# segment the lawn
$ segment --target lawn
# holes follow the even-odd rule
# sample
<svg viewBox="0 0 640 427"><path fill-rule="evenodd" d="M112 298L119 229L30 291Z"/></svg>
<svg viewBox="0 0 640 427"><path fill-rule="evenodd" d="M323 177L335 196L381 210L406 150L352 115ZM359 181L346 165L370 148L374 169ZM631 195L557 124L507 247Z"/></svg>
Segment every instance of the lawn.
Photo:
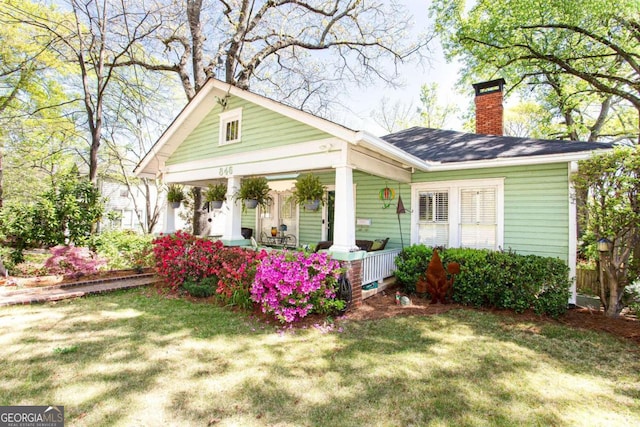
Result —
<svg viewBox="0 0 640 427"><path fill-rule="evenodd" d="M343 321L330 332L314 328L283 333L246 315L218 307L157 296L149 290L140 289L51 304L0 308L0 405L65 405L66 425L277 426L380 426L608 425L640 425L640 347L605 334L574 330L551 324L526 323L473 310L458 310L435 316L405 317L363 322Z"/></svg>

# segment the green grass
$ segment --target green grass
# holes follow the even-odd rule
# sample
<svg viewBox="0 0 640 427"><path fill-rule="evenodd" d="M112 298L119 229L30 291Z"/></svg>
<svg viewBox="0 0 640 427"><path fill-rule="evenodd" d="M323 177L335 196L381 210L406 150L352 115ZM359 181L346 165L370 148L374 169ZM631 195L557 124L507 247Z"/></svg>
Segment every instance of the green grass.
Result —
<svg viewBox="0 0 640 427"><path fill-rule="evenodd" d="M341 322L342 332L322 333L315 329L278 334L273 326L254 322L250 316L208 305L149 295L143 289L50 304L0 308L0 405L65 405L66 425L107 426L115 425L246 426L401 426L640 425L640 347L608 335L574 330L551 324L536 324L465 309L431 317L406 317L364 322Z"/></svg>

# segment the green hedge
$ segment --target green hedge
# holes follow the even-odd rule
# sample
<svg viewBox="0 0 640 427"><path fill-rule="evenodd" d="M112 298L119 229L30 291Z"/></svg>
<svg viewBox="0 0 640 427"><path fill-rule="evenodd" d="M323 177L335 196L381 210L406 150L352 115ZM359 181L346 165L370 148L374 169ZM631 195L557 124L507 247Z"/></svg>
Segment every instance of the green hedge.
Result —
<svg viewBox="0 0 640 427"><path fill-rule="evenodd" d="M462 271L455 278L452 296L453 301L464 305L510 309L520 313L531 308L538 314L545 314L556 316L566 311L569 293L568 267L561 259L530 255L520 255L510 251L506 252L483 250L453 248L441 250L440 255L445 266L450 262L459 262ZM397 269L395 273L396 281L409 293L415 292L415 284L419 276L425 272L431 257L433 249L422 245L414 245L404 249L396 259Z"/></svg>

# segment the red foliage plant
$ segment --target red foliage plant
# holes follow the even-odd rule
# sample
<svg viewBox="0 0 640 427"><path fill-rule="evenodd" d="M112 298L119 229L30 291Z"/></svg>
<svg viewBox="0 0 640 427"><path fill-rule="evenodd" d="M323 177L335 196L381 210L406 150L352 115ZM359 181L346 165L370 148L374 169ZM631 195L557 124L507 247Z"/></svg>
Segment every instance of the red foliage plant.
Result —
<svg viewBox="0 0 640 427"><path fill-rule="evenodd" d="M449 263L446 272L439 256L437 249L433 249L433 254L428 266L424 279L420 277L416 286L417 292L422 293L426 291L431 297L431 303L435 304L439 302L446 303L452 286L453 286L455 275L460 273L460 267L458 263ZM449 273L450 277L447 277L447 272Z"/></svg>

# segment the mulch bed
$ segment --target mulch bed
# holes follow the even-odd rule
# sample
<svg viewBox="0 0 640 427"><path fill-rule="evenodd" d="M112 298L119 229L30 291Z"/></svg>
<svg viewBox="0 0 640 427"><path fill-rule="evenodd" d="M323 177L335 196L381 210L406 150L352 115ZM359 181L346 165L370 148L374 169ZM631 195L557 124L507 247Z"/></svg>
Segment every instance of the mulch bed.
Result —
<svg viewBox="0 0 640 427"><path fill-rule="evenodd" d="M575 328L606 332L640 344L640 322L637 318L630 316L622 316L616 319L608 318L600 311L584 308L575 308L567 311L567 313L557 319L545 316L539 316L532 312L526 312L520 315L508 310L496 310L482 309L503 316L509 316L518 320L533 322L546 322L560 324ZM430 304L430 300L415 296L411 297L411 305L405 306L395 305L395 289L391 288L364 300L362 306L347 313L346 318L354 320L366 320L386 318L397 316L420 315L431 315L444 313L453 309L472 309L458 304Z"/></svg>
<svg viewBox="0 0 640 427"><path fill-rule="evenodd" d="M374 320L398 316L423 315L437 315L456 309L482 310L518 321L537 323L545 322L559 324L575 328L606 332L634 342L640 345L640 322L637 318L630 316L622 316L616 319L607 318L602 312L591 309L581 308L569 309L567 313L557 319L546 316L539 316L532 312L517 314L512 311L506 310L477 309L455 304L433 304L427 299L415 296L411 297L411 304L406 306L397 305L395 295L397 287L391 287L363 301L362 306L348 310L342 319L358 321ZM298 329L330 325L325 316L317 315L310 315L290 327ZM201 303L220 304L219 300L215 296L208 298L194 298L184 295L169 294L168 298L184 298ZM260 322L278 325L278 321L272 317L262 313L257 306L251 315ZM162 292L161 288L156 288L154 292Z"/></svg>

